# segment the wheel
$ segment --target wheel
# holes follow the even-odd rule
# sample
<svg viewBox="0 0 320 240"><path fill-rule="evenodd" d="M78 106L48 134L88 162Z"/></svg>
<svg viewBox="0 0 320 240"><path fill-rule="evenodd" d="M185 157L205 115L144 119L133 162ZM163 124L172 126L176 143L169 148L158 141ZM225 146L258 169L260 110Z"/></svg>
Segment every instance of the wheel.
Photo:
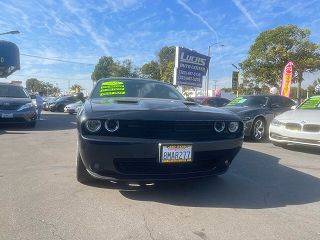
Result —
<svg viewBox="0 0 320 240"><path fill-rule="evenodd" d="M85 165L84 165L80 155L78 152L77 157L77 168L76 172L77 180L81 183L88 183L92 181L93 180L92 178L87 171Z"/></svg>
<svg viewBox="0 0 320 240"><path fill-rule="evenodd" d="M261 141L265 138L266 130L266 123L264 119L262 118L257 118L253 123L251 133L251 138L256 141Z"/></svg>
<svg viewBox="0 0 320 240"><path fill-rule="evenodd" d="M36 121L33 121L26 124L26 126L30 128L35 128L36 125Z"/></svg>
<svg viewBox="0 0 320 240"><path fill-rule="evenodd" d="M62 105L59 105L57 108L58 111L60 112L64 112L64 107L66 106Z"/></svg>
<svg viewBox="0 0 320 240"><path fill-rule="evenodd" d="M273 145L279 147L284 147L287 145L285 143L273 142L272 143Z"/></svg>

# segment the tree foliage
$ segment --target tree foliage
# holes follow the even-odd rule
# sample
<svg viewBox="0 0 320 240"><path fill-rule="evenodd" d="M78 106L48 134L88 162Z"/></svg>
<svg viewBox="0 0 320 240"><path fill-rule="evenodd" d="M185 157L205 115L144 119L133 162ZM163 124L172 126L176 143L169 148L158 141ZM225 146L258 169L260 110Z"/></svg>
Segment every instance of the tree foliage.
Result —
<svg viewBox="0 0 320 240"><path fill-rule="evenodd" d="M92 80L96 81L102 78L115 77L138 77L138 75L136 71L133 67L131 60L127 59L121 62L119 61L114 60L111 56L104 56L99 59L99 61L97 65L96 65L94 70L91 76Z"/></svg>
<svg viewBox="0 0 320 240"><path fill-rule="evenodd" d="M26 80L26 89L30 92L42 92L46 95L50 95L60 93L60 89L56 87L52 84L48 82L44 82L39 80L35 78L31 78Z"/></svg>
<svg viewBox="0 0 320 240"><path fill-rule="evenodd" d="M75 84L71 86L71 90L75 91L77 89L81 89L79 90L83 89L81 85L77 84Z"/></svg>
<svg viewBox="0 0 320 240"><path fill-rule="evenodd" d="M248 52L248 56L240 65L243 71L244 80L255 85L263 84L268 86L268 87L281 85L282 72L285 66L289 61L293 61L293 81L298 83L298 98L300 98L301 83L303 80L303 73L316 71L320 69L320 46L310 41L310 31L293 25L289 25L287 26L280 26L274 29L263 32L258 36Z"/></svg>
<svg viewBox="0 0 320 240"><path fill-rule="evenodd" d="M142 66L141 71L142 77L143 77L162 80L163 81L172 83L173 81L174 62L175 58L175 47L173 46L164 46L166 47L161 48L158 54L157 55L157 59L151 61L147 63Z"/></svg>

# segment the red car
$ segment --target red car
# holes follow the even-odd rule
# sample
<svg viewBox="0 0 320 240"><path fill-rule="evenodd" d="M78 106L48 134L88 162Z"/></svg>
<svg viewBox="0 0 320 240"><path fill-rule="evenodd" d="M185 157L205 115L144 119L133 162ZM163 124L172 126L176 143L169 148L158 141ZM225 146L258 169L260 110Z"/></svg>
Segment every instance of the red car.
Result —
<svg viewBox="0 0 320 240"><path fill-rule="evenodd" d="M212 97L201 96L197 97L191 98L193 99L191 100L201 105L205 105L213 107L222 107L227 105L227 104L231 101L225 98L217 97Z"/></svg>

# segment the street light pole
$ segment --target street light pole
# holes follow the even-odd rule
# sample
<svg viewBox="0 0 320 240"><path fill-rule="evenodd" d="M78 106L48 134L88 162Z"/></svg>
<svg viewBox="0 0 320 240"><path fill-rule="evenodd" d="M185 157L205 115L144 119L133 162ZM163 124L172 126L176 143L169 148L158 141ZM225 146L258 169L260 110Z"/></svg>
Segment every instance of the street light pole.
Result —
<svg viewBox="0 0 320 240"><path fill-rule="evenodd" d="M15 30L13 31L12 31L1 33L0 34L1 35L15 34L19 34L20 32L16 30Z"/></svg>
<svg viewBox="0 0 320 240"><path fill-rule="evenodd" d="M209 79L210 69L209 71L210 67L210 61L209 63L207 72L206 85L206 96L208 96L209 88ZM208 55L210 58L211 52L211 48L212 46L220 44L221 47L225 47L224 46L221 42L217 42L215 43L214 43L208 46Z"/></svg>

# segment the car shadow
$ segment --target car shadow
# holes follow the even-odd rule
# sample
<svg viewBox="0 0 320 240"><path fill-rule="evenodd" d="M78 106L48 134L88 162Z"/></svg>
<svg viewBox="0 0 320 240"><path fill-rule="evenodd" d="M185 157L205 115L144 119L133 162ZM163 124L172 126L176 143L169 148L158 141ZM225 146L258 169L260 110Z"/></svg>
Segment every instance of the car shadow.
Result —
<svg viewBox="0 0 320 240"><path fill-rule="evenodd" d="M76 115L72 115L64 113L47 113L45 112L41 115L43 120L37 120L36 126L34 128L28 127L22 124L20 124L0 125L0 135L3 134L26 134L31 131L53 131L62 130L75 129L76 127Z"/></svg>
<svg viewBox="0 0 320 240"><path fill-rule="evenodd" d="M229 171L226 175L209 178L190 181L166 182L157 183L153 186L133 189L121 189L120 192L123 196L129 199L139 201L150 201L179 206L202 207L254 209L258 209L282 207L289 205L298 205L316 202L320 201L320 179L318 178L279 164L279 158L266 154L245 148L240 151Z"/></svg>
<svg viewBox="0 0 320 240"><path fill-rule="evenodd" d="M301 152L311 154L320 155L320 148L318 147L305 146L295 145L286 145L288 146L283 146L283 148L289 151L296 152Z"/></svg>

